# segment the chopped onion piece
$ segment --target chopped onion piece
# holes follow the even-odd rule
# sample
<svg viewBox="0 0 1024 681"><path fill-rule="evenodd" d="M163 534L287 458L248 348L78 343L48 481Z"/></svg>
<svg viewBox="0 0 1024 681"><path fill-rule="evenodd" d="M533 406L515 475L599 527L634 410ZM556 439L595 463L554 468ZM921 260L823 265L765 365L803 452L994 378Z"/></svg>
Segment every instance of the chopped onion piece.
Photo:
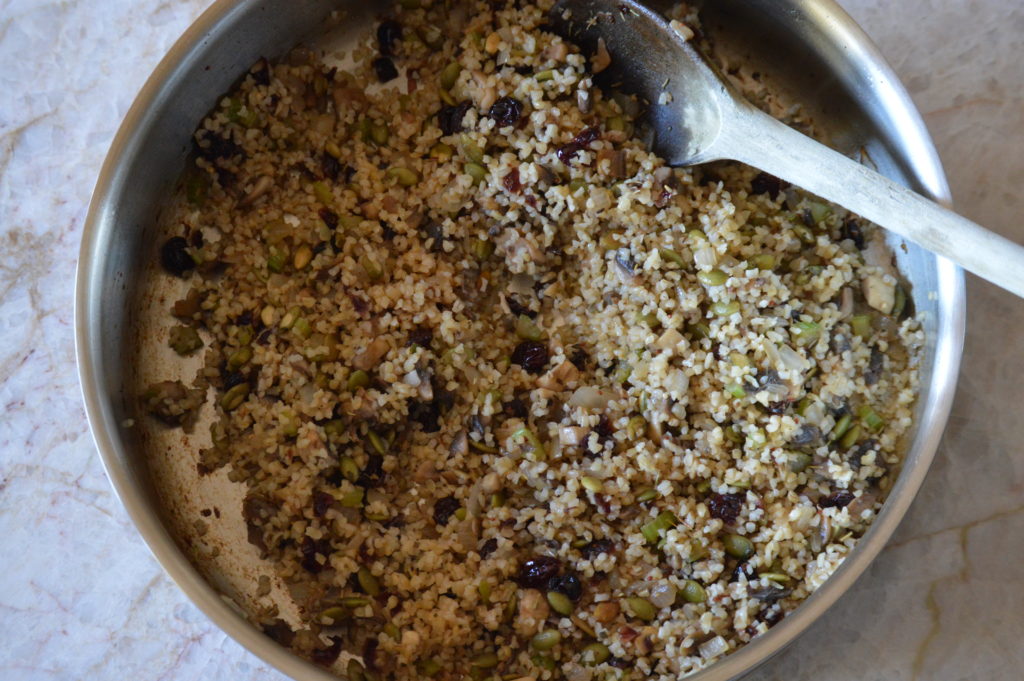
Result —
<svg viewBox="0 0 1024 681"><path fill-rule="evenodd" d="M582 386L575 391L567 403L571 407L583 407L589 409L605 409L612 396L612 392L591 386Z"/></svg>

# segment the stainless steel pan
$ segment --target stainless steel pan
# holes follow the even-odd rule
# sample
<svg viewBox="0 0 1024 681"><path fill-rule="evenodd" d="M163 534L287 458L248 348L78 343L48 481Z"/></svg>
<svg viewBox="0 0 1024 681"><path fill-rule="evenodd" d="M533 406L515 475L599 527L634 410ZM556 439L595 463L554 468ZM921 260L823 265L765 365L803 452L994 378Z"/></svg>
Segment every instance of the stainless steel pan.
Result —
<svg viewBox="0 0 1024 681"><path fill-rule="evenodd" d="M261 658L296 679L333 679L328 673L297 658L253 627L205 580L178 545L154 487L143 444L125 423L134 413L128 381L133 302L145 259L152 256L156 212L182 169L193 129L219 98L258 57L279 57L298 42L318 40L330 31L332 42L345 42L364 30L383 7L352 0L218 0L180 39L147 82L123 122L99 178L83 236L76 292L77 355L84 397L95 440L114 488L157 559L187 594L222 629ZM887 175L939 200L949 200L948 190L934 148L909 97L866 36L832 0L709 0L702 15L705 27L719 45L743 59L756 61L773 81L806 104L835 147L847 152L860 150ZM960 361L964 324L964 283L959 269L914 246L893 241L899 267L910 282L927 337L916 423L903 471L880 516L852 554L828 582L777 627L692 679L707 681L737 678L788 645L844 593L882 548L908 508L927 471L946 422Z"/></svg>

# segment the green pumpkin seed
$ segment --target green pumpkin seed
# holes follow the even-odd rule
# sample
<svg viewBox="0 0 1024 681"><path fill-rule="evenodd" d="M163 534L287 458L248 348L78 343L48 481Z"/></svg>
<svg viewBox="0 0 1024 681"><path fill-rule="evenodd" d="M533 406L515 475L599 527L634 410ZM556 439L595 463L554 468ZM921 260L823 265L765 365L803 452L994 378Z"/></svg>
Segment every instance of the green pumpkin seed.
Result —
<svg viewBox="0 0 1024 681"><path fill-rule="evenodd" d="M649 601L641 597L630 597L625 599L626 608L633 616L644 621L651 621L655 618L657 611L653 604Z"/></svg>
<svg viewBox="0 0 1024 681"><path fill-rule="evenodd" d="M706 601L706 592L702 585L694 580L686 580L680 592L684 600L690 603L701 603Z"/></svg>
<svg viewBox="0 0 1024 681"><path fill-rule="evenodd" d="M642 491L638 494L636 498L638 502L643 503L651 501L658 498L659 494L657 490L653 488L649 488Z"/></svg>
<svg viewBox="0 0 1024 681"><path fill-rule="evenodd" d="M470 662L471 667L482 669L489 669L498 665L498 657L493 653L487 652L489 653L483 653L473 658Z"/></svg>
<svg viewBox="0 0 1024 681"><path fill-rule="evenodd" d="M455 84L461 72L461 66L456 62L452 62L445 66L440 75L440 85L445 90L450 90Z"/></svg>
<svg viewBox="0 0 1024 681"><path fill-rule="evenodd" d="M722 286L728 279L728 275L722 271L717 269L714 269L709 271L702 271L697 274L697 277L700 282L708 286Z"/></svg>
<svg viewBox="0 0 1024 681"><path fill-rule="evenodd" d="M755 551L753 543L747 538L736 534L726 534L723 538L724 550L730 556L741 560L745 560L751 557Z"/></svg>
<svg viewBox="0 0 1024 681"><path fill-rule="evenodd" d="M464 172L472 178L475 184L478 184L486 180L487 176L487 172L484 167L477 163L466 163L464 166Z"/></svg>
<svg viewBox="0 0 1024 681"><path fill-rule="evenodd" d="M416 171L403 167L394 167L387 170L387 177L396 181L401 187L411 187L416 185L420 179L420 175Z"/></svg>
<svg viewBox="0 0 1024 681"><path fill-rule="evenodd" d="M368 386L370 382L369 374L362 370L356 370L349 375L346 386L349 392L354 392L360 388L364 388Z"/></svg>
<svg viewBox="0 0 1024 681"><path fill-rule="evenodd" d="M367 438L371 446L377 453L382 455L387 452L387 443L381 436L370 429L367 434Z"/></svg>
<svg viewBox="0 0 1024 681"><path fill-rule="evenodd" d="M601 642L592 642L583 648L581 652L581 661L588 666L596 666L601 664L608 660L611 654L609 648Z"/></svg>
<svg viewBox="0 0 1024 681"><path fill-rule="evenodd" d="M790 470L795 473L799 473L805 471L811 464L814 458L810 455L802 452L792 452L789 457L790 461L789 466Z"/></svg>
<svg viewBox="0 0 1024 681"><path fill-rule="evenodd" d="M852 332L857 336L863 339L866 339L870 337L872 332L872 320L870 315L853 315L849 321Z"/></svg>
<svg viewBox="0 0 1024 681"><path fill-rule="evenodd" d="M353 490L344 494L338 503L342 506L348 508L360 508L363 504L364 491L362 487L358 487Z"/></svg>
<svg viewBox="0 0 1024 681"><path fill-rule="evenodd" d="M724 317L730 316L739 312L740 310L740 303L736 301L720 301L712 304L711 311L714 315Z"/></svg>
<svg viewBox="0 0 1024 681"><path fill-rule="evenodd" d="M546 651L551 649L561 642L562 637L559 631L554 629L547 629L535 634L531 640L531 644L534 649L540 651Z"/></svg>
<svg viewBox="0 0 1024 681"><path fill-rule="evenodd" d="M232 370L237 370L246 364L251 360L253 353L251 347L246 345L233 352L228 359L228 367Z"/></svg>
<svg viewBox="0 0 1024 681"><path fill-rule="evenodd" d="M348 681L366 681L366 675L365 670L361 664L354 658L348 662L346 670L346 677Z"/></svg>
<svg viewBox="0 0 1024 681"><path fill-rule="evenodd" d="M573 610L573 605L569 597L562 593L554 591L549 591L546 595L547 600L552 609L556 612L562 615L567 616L571 614Z"/></svg>
<svg viewBox="0 0 1024 681"><path fill-rule="evenodd" d="M416 666L419 673L428 678L436 676L440 672L442 667L440 663L433 659L426 659L418 662Z"/></svg>
<svg viewBox="0 0 1024 681"><path fill-rule="evenodd" d="M353 609L367 606L371 602L366 598L353 596L351 597L344 597L339 600L340 604L345 607Z"/></svg>
<svg viewBox="0 0 1024 681"><path fill-rule="evenodd" d="M347 608L340 606L334 606L326 609L321 613L321 620L331 625L337 625L349 617L349 612Z"/></svg>
<svg viewBox="0 0 1024 681"><path fill-rule="evenodd" d="M357 581L365 593L372 597L378 596L381 592L381 588L378 579L365 567L360 567L357 573Z"/></svg>
<svg viewBox="0 0 1024 681"><path fill-rule="evenodd" d="M248 383L241 383L234 386L223 395L220 401L220 405L224 411L232 411L242 404L249 395L250 388Z"/></svg>
<svg viewBox="0 0 1024 681"><path fill-rule="evenodd" d="M665 248L661 248L659 251L660 258L664 261L676 265L681 268L686 268L686 262L680 254L674 250Z"/></svg>

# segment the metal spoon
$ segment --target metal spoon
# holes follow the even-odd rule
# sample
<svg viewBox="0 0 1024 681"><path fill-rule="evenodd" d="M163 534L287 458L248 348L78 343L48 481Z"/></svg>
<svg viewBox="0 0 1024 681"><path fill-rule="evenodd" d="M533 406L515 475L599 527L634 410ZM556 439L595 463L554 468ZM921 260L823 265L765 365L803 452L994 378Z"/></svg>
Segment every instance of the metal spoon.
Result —
<svg viewBox="0 0 1024 681"><path fill-rule="evenodd" d="M560 0L550 14L553 30L587 50L594 51L601 38L612 60L608 72L614 81L628 85L628 90L652 103L649 120L654 131L654 150L672 166L689 165L724 159L741 161L798 186L910 240L1018 296L1024 297L1024 248L968 220L798 132L755 108L718 75L678 30L660 14L632 0ZM662 105L655 105L666 91L672 100Z"/></svg>

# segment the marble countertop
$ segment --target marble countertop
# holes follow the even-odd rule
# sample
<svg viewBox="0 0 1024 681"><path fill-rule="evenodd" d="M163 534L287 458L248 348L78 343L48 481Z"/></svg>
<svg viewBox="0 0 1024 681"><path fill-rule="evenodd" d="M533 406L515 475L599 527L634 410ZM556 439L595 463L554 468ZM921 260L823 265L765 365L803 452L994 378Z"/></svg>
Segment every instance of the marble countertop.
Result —
<svg viewBox="0 0 1024 681"><path fill-rule="evenodd" d="M87 428L77 382L73 346L72 288L81 230L95 178L120 119L157 61L210 0L0 0L0 277L0 642L0 679L280 679L284 678L224 635L184 597L151 556L109 487ZM887 548L851 591L803 638L748 678L796 681L1021 679L1024 661L1024 431L1019 384L1024 374L1024 302L969 276L969 328L957 399L937 459L916 502ZM999 0L842 0L842 4L867 29L908 87L937 142L960 212L1021 243L1024 237L1024 2Z"/></svg>

